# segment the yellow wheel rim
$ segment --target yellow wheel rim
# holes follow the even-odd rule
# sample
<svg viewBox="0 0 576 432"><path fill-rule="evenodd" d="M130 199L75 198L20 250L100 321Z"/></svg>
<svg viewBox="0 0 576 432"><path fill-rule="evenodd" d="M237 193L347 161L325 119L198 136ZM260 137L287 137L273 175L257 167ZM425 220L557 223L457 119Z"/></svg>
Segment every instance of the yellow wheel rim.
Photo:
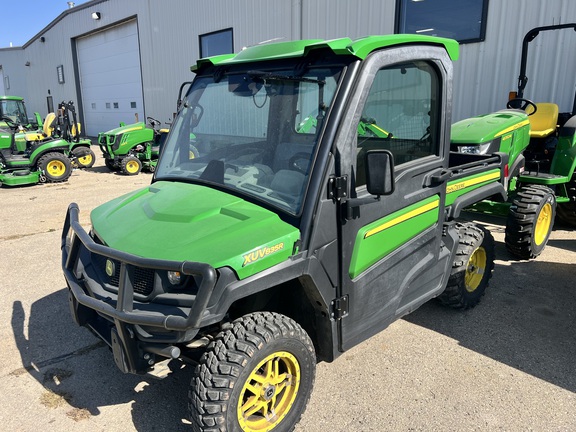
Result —
<svg viewBox="0 0 576 432"><path fill-rule="evenodd" d="M133 160L131 160L126 163L126 168L127 172L132 173L130 174L138 172L139 168L139 163Z"/></svg>
<svg viewBox="0 0 576 432"><path fill-rule="evenodd" d="M288 413L295 402L298 392L301 376L299 364L296 358L288 352L277 352L263 359L253 370L241 390L237 412L239 423L243 431L249 432L254 431L268 431L276 427Z"/></svg>
<svg viewBox="0 0 576 432"><path fill-rule="evenodd" d="M47 167L46 165L46 170L49 175L53 177L59 177L64 175L66 171L66 167L64 163L62 161L58 160L55 159L48 162Z"/></svg>
<svg viewBox="0 0 576 432"><path fill-rule="evenodd" d="M534 241L537 246L541 245L545 240L549 232L551 226L552 220L552 208L551 204L547 202L541 209L536 222L534 233Z"/></svg>
<svg viewBox="0 0 576 432"><path fill-rule="evenodd" d="M92 162L92 158L93 159L91 154L88 154L84 156L78 158L78 160L80 164L85 166L90 164Z"/></svg>
<svg viewBox="0 0 576 432"><path fill-rule="evenodd" d="M487 258L486 250L482 247L478 247L472 254L468 262L465 275L465 283L467 292L472 292L476 290L479 286L483 278L484 274L486 270Z"/></svg>

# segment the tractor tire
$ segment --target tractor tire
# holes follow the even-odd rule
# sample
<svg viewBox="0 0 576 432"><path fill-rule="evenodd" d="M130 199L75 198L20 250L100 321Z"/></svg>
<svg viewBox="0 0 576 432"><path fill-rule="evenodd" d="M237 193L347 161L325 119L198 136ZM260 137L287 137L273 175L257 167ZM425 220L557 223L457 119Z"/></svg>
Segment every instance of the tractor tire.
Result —
<svg viewBox="0 0 576 432"><path fill-rule="evenodd" d="M189 408L194 430L232 432L265 430L292 431L304 411L310 397L315 376L316 358L313 344L305 331L293 320L277 313L257 312L242 317L234 321L229 328L219 333L206 349L195 369L189 392Z"/></svg>
<svg viewBox="0 0 576 432"><path fill-rule="evenodd" d="M38 168L42 171L47 183L54 183L67 181L72 173L72 165L70 159L62 153L56 152L50 152L40 157L37 164Z"/></svg>
<svg viewBox="0 0 576 432"><path fill-rule="evenodd" d="M550 189L541 185L530 185L521 188L514 199L508 215L505 233L505 243L509 252L520 259L534 259L544 250L552 229L556 210L556 202L554 192Z"/></svg>
<svg viewBox="0 0 576 432"><path fill-rule="evenodd" d="M139 174L142 169L142 162L137 157L133 156L128 156L123 158L121 162L121 168L122 172L126 175L130 175L130 176Z"/></svg>
<svg viewBox="0 0 576 432"><path fill-rule="evenodd" d="M77 167L81 169L86 168L90 168L94 165L96 157L94 153L90 148L86 147L77 147L72 150L72 154L75 159L75 163Z"/></svg>
<svg viewBox="0 0 576 432"><path fill-rule="evenodd" d="M438 298L442 304L458 309L469 309L477 305L488 287L494 266L494 240L490 232L472 223L456 223L459 235L459 242L446 289Z"/></svg>
<svg viewBox="0 0 576 432"><path fill-rule="evenodd" d="M112 159L105 158L104 161L106 167L111 171L119 171L120 169L120 167L114 163L114 160Z"/></svg>
<svg viewBox="0 0 576 432"><path fill-rule="evenodd" d="M576 177L573 177L570 181L566 186L567 193L570 200L569 202L562 203L558 203L557 210L557 214L560 220L571 226L576 227Z"/></svg>

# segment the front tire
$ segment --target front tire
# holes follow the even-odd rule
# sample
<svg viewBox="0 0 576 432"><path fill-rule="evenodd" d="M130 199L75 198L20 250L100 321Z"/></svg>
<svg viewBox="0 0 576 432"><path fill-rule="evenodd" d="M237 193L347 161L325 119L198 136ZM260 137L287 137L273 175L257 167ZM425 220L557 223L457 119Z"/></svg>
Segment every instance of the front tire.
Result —
<svg viewBox="0 0 576 432"><path fill-rule="evenodd" d="M529 185L521 188L512 203L506 224L505 239L506 246L510 253L521 259L529 259L536 258L544 249L551 233L556 212L556 203L554 192L547 187L540 185Z"/></svg>
<svg viewBox="0 0 576 432"><path fill-rule="evenodd" d="M52 183L63 182L68 180L72 173L72 167L70 159L62 153L54 152L50 152L40 157L38 161L38 167L43 173L47 182Z"/></svg>
<svg viewBox="0 0 576 432"><path fill-rule="evenodd" d="M127 175L137 175L142 169L142 162L137 157L133 156L128 156L123 158L121 164L121 168L123 173Z"/></svg>
<svg viewBox="0 0 576 432"><path fill-rule="evenodd" d="M446 290L437 298L445 305L458 309L468 309L477 305L484 294L491 278L494 265L494 240L490 232L472 223L456 223L459 235L459 242Z"/></svg>
<svg viewBox="0 0 576 432"><path fill-rule="evenodd" d="M90 168L94 165L95 161L95 154L90 148L86 147L77 147L72 150L72 154L74 157L78 168Z"/></svg>
<svg viewBox="0 0 576 432"><path fill-rule="evenodd" d="M105 158L104 161L106 167L111 171L119 171L120 167L114 162L114 159Z"/></svg>
<svg viewBox="0 0 576 432"><path fill-rule="evenodd" d="M231 328L222 332L210 343L195 370L189 393L189 406L191 418L196 430L229 432L252 431L291 431L299 420L309 400L315 376L316 358L312 343L306 332L294 321L282 315L268 312L259 312L244 316L234 321Z"/></svg>

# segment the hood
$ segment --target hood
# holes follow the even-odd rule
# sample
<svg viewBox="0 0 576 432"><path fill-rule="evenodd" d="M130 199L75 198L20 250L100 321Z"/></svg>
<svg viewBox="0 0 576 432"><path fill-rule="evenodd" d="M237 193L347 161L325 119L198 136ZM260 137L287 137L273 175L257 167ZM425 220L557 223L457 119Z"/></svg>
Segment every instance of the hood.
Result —
<svg viewBox="0 0 576 432"><path fill-rule="evenodd" d="M146 124L143 122L139 122L133 124L121 126L108 131L103 134L108 135L115 135L124 134L124 133L138 130L142 130L146 128Z"/></svg>
<svg viewBox="0 0 576 432"><path fill-rule="evenodd" d="M143 257L179 261L184 260L207 263L216 268L228 266L234 269L240 279L244 278L284 261L294 253L294 246L300 235L296 228L284 222L274 213L232 195L200 185L169 182L157 182L145 188L116 199L96 208L91 215L93 230L104 243L112 248Z"/></svg>

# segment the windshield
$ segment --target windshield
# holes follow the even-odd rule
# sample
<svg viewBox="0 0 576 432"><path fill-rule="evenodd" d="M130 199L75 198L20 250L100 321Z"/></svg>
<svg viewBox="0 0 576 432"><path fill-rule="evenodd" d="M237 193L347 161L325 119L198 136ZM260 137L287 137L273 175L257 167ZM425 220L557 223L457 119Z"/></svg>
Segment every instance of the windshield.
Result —
<svg viewBox="0 0 576 432"><path fill-rule="evenodd" d="M318 68L296 77L285 71L264 72L260 70L226 75L217 80L212 77L198 77L193 84L174 123L157 167L156 179L187 181L214 184L268 203L295 215L300 211L312 166L323 120L335 94L340 68Z"/></svg>
<svg viewBox="0 0 576 432"><path fill-rule="evenodd" d="M12 123L16 125L26 125L28 121L23 101L19 100L0 100L0 122L5 122Z"/></svg>

